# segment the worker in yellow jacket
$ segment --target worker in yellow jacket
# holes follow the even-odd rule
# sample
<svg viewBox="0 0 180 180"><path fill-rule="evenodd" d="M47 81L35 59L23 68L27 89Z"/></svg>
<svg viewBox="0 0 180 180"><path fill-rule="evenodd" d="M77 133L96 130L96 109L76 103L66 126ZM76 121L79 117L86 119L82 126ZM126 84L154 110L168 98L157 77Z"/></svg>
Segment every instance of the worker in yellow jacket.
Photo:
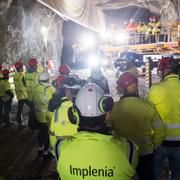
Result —
<svg viewBox="0 0 180 180"><path fill-rule="evenodd" d="M48 125L48 121L46 115L48 111L48 105L49 101L52 97L53 91L54 93L54 88L51 86L50 81L50 74L46 70L39 74L39 83L36 87L34 92L33 99L36 116L37 119L39 123L39 134L38 136L39 148L38 150L40 154L42 152L45 156L49 154L49 144Z"/></svg>
<svg viewBox="0 0 180 180"><path fill-rule="evenodd" d="M64 96L59 99L59 104L54 111L51 122L50 127L50 143L52 151L53 155L54 154L54 150L55 144L57 140L62 138L65 136L73 136L76 132L77 134L78 124L79 122L77 117L76 119L74 114L72 118L70 112L73 111L74 101L76 95L78 91L81 87L77 78L73 77L69 77L65 79L64 80L62 83L63 88L62 91L64 91ZM77 116L78 117L78 114L75 110L74 112Z"/></svg>
<svg viewBox="0 0 180 180"><path fill-rule="evenodd" d="M35 114L34 106L33 101L33 96L35 88L38 84L39 83L38 80L39 72L37 71L38 65L38 63L36 59L30 59L28 62L29 67L28 65L27 72L25 74L26 86L27 88L28 100L30 111L28 125L30 132L34 129L36 129L38 125L37 124L37 120Z"/></svg>
<svg viewBox="0 0 180 180"><path fill-rule="evenodd" d="M15 89L15 93L18 100L18 107L16 119L18 123L18 126L21 127L22 127L22 118L21 120L24 103L25 104L29 105L28 104L28 98L26 85L24 69L23 68L23 63L20 61L19 61L15 63L15 67L17 72L15 73L13 77Z"/></svg>
<svg viewBox="0 0 180 180"><path fill-rule="evenodd" d="M105 120L105 112L111 110L113 105L113 99L109 96L105 96L105 94L96 84L92 83L88 83L80 89L76 98L75 102L74 111L79 111L79 132L72 137L66 138L62 140L58 140L56 144L56 148L57 170L62 180L79 180L84 179L89 180L102 179L106 180L110 179L115 180L130 180L134 176L138 158L136 145L124 138L115 138L111 135L109 135L106 127Z"/></svg>
<svg viewBox="0 0 180 180"><path fill-rule="evenodd" d="M110 120L111 120L112 128L116 136L121 137L125 137L134 141L139 147L139 163L137 168L137 172L140 180L153 180L153 159L154 151L161 143L165 137L165 128L161 120L159 115L155 109L149 103L138 96L137 91L138 86L136 77L132 73L126 72L122 74L117 82L117 89L123 89L123 95L120 100L116 102L112 110Z"/></svg>
<svg viewBox="0 0 180 180"><path fill-rule="evenodd" d="M139 38L139 42L140 44L144 44L146 39L146 35L147 29L148 28L146 24L143 20L141 20L137 28Z"/></svg>
<svg viewBox="0 0 180 180"><path fill-rule="evenodd" d="M179 63L180 59L175 59L172 57L166 57L161 59L158 65L158 71L161 78L161 82L155 85L151 86L151 87L147 95L149 102L153 104L156 108L160 115L165 125L167 130L167 134L164 141L163 141L161 146L157 149L155 155L154 180L159 180L164 161L166 159L168 159L170 171L171 171L171 179L176 180L180 179L180 117L180 89L180 82L178 72L179 74Z"/></svg>
<svg viewBox="0 0 180 180"><path fill-rule="evenodd" d="M2 104L4 113L3 114L3 118L5 125L5 126L9 126L10 125L10 121L9 116L11 109L12 100L14 96L14 94L13 90L9 81L9 77L10 71L8 69L4 69L2 72L3 77L1 81L0 79L0 92Z"/></svg>

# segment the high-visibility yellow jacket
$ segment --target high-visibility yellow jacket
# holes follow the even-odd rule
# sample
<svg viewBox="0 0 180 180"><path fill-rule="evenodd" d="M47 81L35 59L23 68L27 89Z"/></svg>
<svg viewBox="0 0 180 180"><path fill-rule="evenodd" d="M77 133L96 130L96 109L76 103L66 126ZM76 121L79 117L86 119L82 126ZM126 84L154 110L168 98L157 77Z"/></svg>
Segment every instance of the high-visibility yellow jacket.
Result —
<svg viewBox="0 0 180 180"><path fill-rule="evenodd" d="M144 35L147 31L147 25L138 25L138 33L144 33Z"/></svg>
<svg viewBox="0 0 180 180"><path fill-rule="evenodd" d="M72 101L66 99L68 98L64 97L60 100L62 100L62 102L60 106L54 111L50 126L50 144L52 149L54 150L54 147L56 142L58 138L66 136L73 136L76 132L77 134L78 124L72 124L69 119L68 113L69 107L70 109L73 105Z"/></svg>
<svg viewBox="0 0 180 180"><path fill-rule="evenodd" d="M124 97L124 98L117 102L115 104L112 110L110 119L115 135L122 137L125 137L134 141L139 147L140 155L145 155L154 153L153 152L154 148L161 144L165 137L165 127L162 122L159 115L155 109L148 102L144 100L139 97Z"/></svg>
<svg viewBox="0 0 180 180"><path fill-rule="evenodd" d="M49 101L52 97L53 92L54 94L54 89L50 84L44 83L40 83L42 84L38 84L35 89L33 96L33 99L35 111L36 116L39 122L43 123L47 123L46 112L47 114L48 109L48 105Z"/></svg>
<svg viewBox="0 0 180 180"><path fill-rule="evenodd" d="M160 22L158 21L156 22L152 22L148 23L148 32L153 35L158 34L156 33L160 33L161 29L160 28Z"/></svg>
<svg viewBox="0 0 180 180"><path fill-rule="evenodd" d="M37 68L37 72L39 73L43 72L43 67L40 65L38 65Z"/></svg>
<svg viewBox="0 0 180 180"><path fill-rule="evenodd" d="M3 77L2 72L0 72L0 79L4 78Z"/></svg>
<svg viewBox="0 0 180 180"><path fill-rule="evenodd" d="M0 90L1 100L4 102L6 102L12 98L12 97L7 94L6 92L8 91L13 95L14 94L13 90L11 86L11 82L10 84L9 80L5 80L3 79L1 80L0 81Z"/></svg>
<svg viewBox="0 0 180 180"><path fill-rule="evenodd" d="M167 135L165 140L174 141L180 140L180 81L178 75L174 74L169 74L171 75L166 76L163 81L158 84L152 86L149 91L147 95L148 100L155 106L161 117L166 127L167 131Z"/></svg>
<svg viewBox="0 0 180 180"><path fill-rule="evenodd" d="M58 160L57 165L57 170L62 180L80 180L84 179L89 180L101 180L99 179L108 180L110 179L115 180L131 180L135 173L135 169L137 165L138 157L137 146L123 138L119 139L115 139L110 135L105 135L97 133L91 132L82 131L74 135L74 137L64 139L56 143L56 152L57 152L56 156Z"/></svg>
<svg viewBox="0 0 180 180"><path fill-rule="evenodd" d="M25 77L26 81L26 85L27 89L28 98L31 102L33 99L33 94L36 86L39 82L38 81L38 77L39 73L38 72L34 72L32 73L26 72Z"/></svg>
<svg viewBox="0 0 180 180"><path fill-rule="evenodd" d="M18 100L28 99L27 90L27 89L24 83L23 82L23 77L25 81L25 76L24 72L16 72L14 76L13 75L15 90L15 92Z"/></svg>

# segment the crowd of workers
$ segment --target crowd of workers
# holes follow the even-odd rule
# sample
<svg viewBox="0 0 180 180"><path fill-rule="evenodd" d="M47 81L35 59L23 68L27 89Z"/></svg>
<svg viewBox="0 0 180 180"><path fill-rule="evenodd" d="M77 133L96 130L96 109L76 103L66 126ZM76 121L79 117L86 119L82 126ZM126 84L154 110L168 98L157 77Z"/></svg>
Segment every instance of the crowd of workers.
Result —
<svg viewBox="0 0 180 180"><path fill-rule="evenodd" d="M123 30L129 34L129 44L139 44L152 43L159 42L160 38L161 29L162 29L160 21L158 20L156 16L153 16L149 18L149 22L146 23L146 22L142 20L138 23L133 20L135 19L130 19L130 21L129 23L125 22L124 25ZM163 41L166 41L167 38L164 35L163 37Z"/></svg>
<svg viewBox="0 0 180 180"><path fill-rule="evenodd" d="M94 68L91 72L91 76L86 80L81 79L76 75L72 74L69 66L64 64L59 67L59 75L51 84L51 78L49 72L38 68L38 63L36 59L29 59L27 70L25 73L23 63L19 61L15 63L16 72L13 76L15 90L12 89L10 81L10 70L0 67L1 71L0 90L0 118L5 127L10 125L9 114L11 110L12 99L15 95L18 100L17 122L20 128L22 127L22 115L23 105L28 104L30 111L28 126L30 132L37 127L39 131L38 138L39 145L38 152L45 156L51 152L56 159L57 165L57 170L62 180L77 179L75 180L85 179L89 180L98 179L129 180L136 176L141 180L159 180L165 159L168 159L171 176L171 180L180 180L180 174L179 168L180 164L180 106L179 101L180 97L179 64L178 60L173 57L167 57L161 59L158 66L158 71L162 81L151 87L145 99L141 98L138 93L138 83L137 72L135 72L133 65L125 72L121 74L116 83L117 87L117 91L120 95L120 100L114 103L113 99L110 94L108 83L100 68Z"/></svg>

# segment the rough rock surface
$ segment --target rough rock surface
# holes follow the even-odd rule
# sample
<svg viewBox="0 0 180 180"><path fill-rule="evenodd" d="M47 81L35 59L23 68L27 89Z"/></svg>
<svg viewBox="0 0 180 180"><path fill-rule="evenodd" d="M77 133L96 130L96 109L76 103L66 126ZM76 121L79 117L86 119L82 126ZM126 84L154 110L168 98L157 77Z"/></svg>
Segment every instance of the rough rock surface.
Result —
<svg viewBox="0 0 180 180"><path fill-rule="evenodd" d="M52 59L56 68L60 63L61 53L63 41L62 35L62 31L63 19L47 8L41 4L34 0L1 0L0 3L0 40L1 38L0 45L0 55L1 57L0 62L5 62L9 64L21 58L26 61L31 57L37 57L42 63L45 60Z"/></svg>

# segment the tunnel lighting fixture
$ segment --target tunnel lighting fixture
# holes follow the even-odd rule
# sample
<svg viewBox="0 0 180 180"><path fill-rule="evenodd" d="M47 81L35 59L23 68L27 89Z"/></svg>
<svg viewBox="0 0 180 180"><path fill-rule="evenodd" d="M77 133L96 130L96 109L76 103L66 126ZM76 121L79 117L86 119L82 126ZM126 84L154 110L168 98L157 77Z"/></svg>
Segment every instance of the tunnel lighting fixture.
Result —
<svg viewBox="0 0 180 180"><path fill-rule="evenodd" d="M95 43L95 38L91 35L85 35L84 38L83 36L81 40L83 45L90 48L93 47L94 47Z"/></svg>
<svg viewBox="0 0 180 180"><path fill-rule="evenodd" d="M99 60L97 56L91 55L93 56L91 56L87 59L87 63L88 67L91 67L89 68L94 67L95 67L99 65Z"/></svg>

